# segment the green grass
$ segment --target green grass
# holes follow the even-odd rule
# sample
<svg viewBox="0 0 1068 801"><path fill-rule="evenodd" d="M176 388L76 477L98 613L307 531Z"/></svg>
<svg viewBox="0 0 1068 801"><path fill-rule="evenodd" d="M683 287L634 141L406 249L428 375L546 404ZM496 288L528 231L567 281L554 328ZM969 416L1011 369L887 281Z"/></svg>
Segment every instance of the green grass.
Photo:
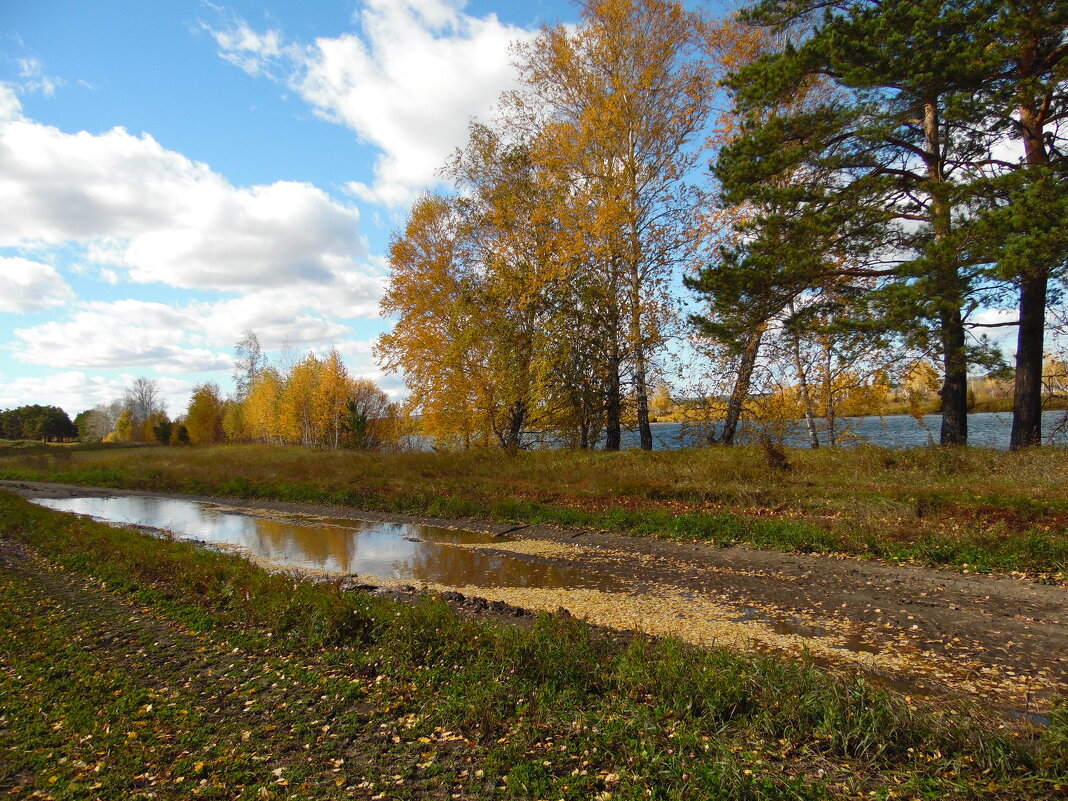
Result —
<svg viewBox="0 0 1068 801"><path fill-rule="evenodd" d="M1034 799L1058 797L1068 785L1068 713L1055 710L1053 727L1041 736L983 724L970 710L921 710L859 678L837 679L806 665L637 638L627 646L598 637L582 622L541 615L529 630L464 620L439 601L401 604L267 573L240 558L48 511L0 493L0 536L24 542L47 560L32 571L0 570L0 626L6 633L0 648L0 790L38 791L56 798L126 798L150 791L163 798L371 797L556 798L675 799L972 798Z"/></svg>
<svg viewBox="0 0 1068 801"><path fill-rule="evenodd" d="M509 454L494 451L382 455L262 446L222 446L206 448L145 448L0 458L0 478L39 479L91 485L346 505L377 510L597 528L632 534L810 552L832 552L980 571L1017 571L1061 581L1068 568L1068 462L1064 449L1038 449L1017 454L977 449L925 448L895 451L872 447L843 450L791 451L789 472L770 468L757 448L608 453L544 452Z"/></svg>

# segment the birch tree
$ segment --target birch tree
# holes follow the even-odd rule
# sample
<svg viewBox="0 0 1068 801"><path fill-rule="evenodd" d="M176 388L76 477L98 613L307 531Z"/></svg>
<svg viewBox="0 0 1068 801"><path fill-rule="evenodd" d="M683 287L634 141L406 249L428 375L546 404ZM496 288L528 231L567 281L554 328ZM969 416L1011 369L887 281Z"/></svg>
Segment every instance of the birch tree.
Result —
<svg viewBox="0 0 1068 801"><path fill-rule="evenodd" d="M590 0L582 5L580 24L574 28L559 26L545 29L534 42L520 50L520 65L527 93L545 109L547 124L540 142L539 158L571 184L569 204L580 233L574 240L593 257L593 262L619 311L619 341L608 345L609 367L618 380L620 362L629 361L642 449L652 449L648 404L649 365L663 342L670 300L668 285L674 269L692 259L700 230L698 213L703 196L691 179L699 157L697 147L708 113L715 75L701 52L703 18L671 0ZM606 448L618 449L620 424L618 390L608 401Z"/></svg>

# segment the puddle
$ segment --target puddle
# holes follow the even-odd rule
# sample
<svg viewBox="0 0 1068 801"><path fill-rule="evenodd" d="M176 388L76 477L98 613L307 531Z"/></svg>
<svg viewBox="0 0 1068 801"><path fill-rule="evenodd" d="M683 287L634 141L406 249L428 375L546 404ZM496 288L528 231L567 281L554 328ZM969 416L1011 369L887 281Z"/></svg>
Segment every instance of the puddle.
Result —
<svg viewBox="0 0 1068 801"><path fill-rule="evenodd" d="M454 586L572 588L595 589L610 592L630 592L636 588L611 575L480 550L513 540L485 533L413 524L334 519L266 518L195 501L138 496L37 499L33 502L55 510L88 515L112 523L138 525L167 530L184 539L192 539L245 553L284 566L344 575L356 574L415 584L420 583Z"/></svg>
<svg viewBox="0 0 1068 801"><path fill-rule="evenodd" d="M755 607L741 607L742 613L730 618L730 622L743 623L755 622L764 624L776 634L798 636L804 638L834 638L834 633L823 627L794 620L775 618ZM880 648L854 636L848 636L842 639L831 639L834 648L857 654L880 654Z"/></svg>
<svg viewBox="0 0 1068 801"><path fill-rule="evenodd" d="M55 510L89 515L109 522L144 526L171 531L178 537L244 553L282 568L290 567L337 575L357 575L386 583L422 585L433 591L452 589L533 610L553 611L562 607L594 624L662 636L674 636L700 646L717 646L745 652L756 650L810 657L823 664L853 664L877 674L876 682L888 689L915 696L940 693L947 687L998 701L998 705L1030 709L1032 693L1063 693L1063 684L1038 675L1026 683L985 673L981 664L955 654L919 653L905 632L868 634L869 643L851 626L802 619L785 610L719 602L698 593L614 575L609 559L599 566L595 555L573 545L560 555L541 546L564 547L554 543L423 525L307 517L220 506L195 501L144 496L38 499L34 501ZM1050 725L1046 716L1021 711L1017 719L1035 726Z"/></svg>
<svg viewBox="0 0 1068 801"><path fill-rule="evenodd" d="M1051 717L1043 714L1016 710L1002 710L1003 714L1012 719L1021 722L1029 724L1037 728L1043 728L1047 729L1051 727L1052 723Z"/></svg>

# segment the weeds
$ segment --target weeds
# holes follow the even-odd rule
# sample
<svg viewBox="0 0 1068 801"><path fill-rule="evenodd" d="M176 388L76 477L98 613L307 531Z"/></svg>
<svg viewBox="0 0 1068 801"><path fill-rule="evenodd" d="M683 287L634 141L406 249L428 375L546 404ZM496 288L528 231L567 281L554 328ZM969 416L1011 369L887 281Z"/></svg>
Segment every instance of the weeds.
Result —
<svg viewBox="0 0 1068 801"><path fill-rule="evenodd" d="M765 548L848 554L988 571L1017 571L1054 576L1068 569L1068 462L1061 448L1008 453L971 449L924 448L894 451L867 446L846 450L791 451L773 459L759 447L653 452L484 452L381 455L261 446L222 446L206 448L152 448L75 452L65 461L42 455L0 458L0 478L39 479L91 485L346 505L359 508L452 517L482 517L527 523L585 527L722 544L746 543Z"/></svg>
<svg viewBox="0 0 1068 801"><path fill-rule="evenodd" d="M461 619L439 600L407 605L269 574L238 557L55 513L0 493L0 536L17 538L60 567L102 581L114 592L182 627L147 633L146 647L126 651L104 666L80 642L103 624L85 602L54 616L30 596L33 586L0 570L0 620L20 647L1 650L0 696L6 705L0 789L31 772L39 790L55 775L55 798L83 798L76 769L93 777L78 749L107 746L109 785L117 792L161 771L159 797L190 798L176 778L208 771L195 794L205 797L271 797L278 787L268 769L277 764L301 797L347 797L369 781L393 798L414 780L463 797L562 798L804 799L922 794L926 797L1032 799L1055 797L1068 785L1064 709L1057 709L1051 729L1037 740L994 730L948 711L922 712L859 678L840 680L801 664L636 638L627 646L597 638L583 622L542 614L530 631ZM156 717L147 717L153 701L130 680L144 656L178 638L187 626L191 645L177 664L153 663L151 670L170 695ZM239 731L260 694L268 697L253 738ZM220 660L206 685L186 664L206 655ZM244 665L245 675L267 678L216 689ZM132 760L128 729L146 742ZM193 710L195 726L184 721L179 710ZM123 613L120 628L133 626Z"/></svg>

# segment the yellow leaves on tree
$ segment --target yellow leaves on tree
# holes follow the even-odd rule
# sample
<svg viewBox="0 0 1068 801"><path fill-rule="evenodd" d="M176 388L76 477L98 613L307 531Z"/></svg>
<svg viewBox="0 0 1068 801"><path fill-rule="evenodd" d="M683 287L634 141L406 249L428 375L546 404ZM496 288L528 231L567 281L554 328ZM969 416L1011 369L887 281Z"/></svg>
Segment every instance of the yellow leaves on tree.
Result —
<svg viewBox="0 0 1068 801"><path fill-rule="evenodd" d="M652 448L647 381L650 360L661 343L672 305L668 284L675 266L689 264L700 242L703 195L689 177L699 158L696 140L703 132L714 84L714 72L702 53L702 19L672 0L594 0L585 4L579 28L549 28L522 51L525 88L544 105L548 124L540 141L542 157L555 169L571 177L573 194L569 204L583 250L593 253L593 274L585 278L606 285L622 312L624 331L619 332L630 367L642 448ZM609 445L618 447L618 402L610 397Z"/></svg>
<svg viewBox="0 0 1068 801"><path fill-rule="evenodd" d="M295 365L286 382L278 404L278 428L283 440L307 446L317 444L317 429L315 417L315 400L318 389L318 383L321 364L314 354L309 354Z"/></svg>
<svg viewBox="0 0 1068 801"><path fill-rule="evenodd" d="M242 436L262 443L291 444L329 448L352 447L368 450L396 447L404 434L395 405L390 403L386 394L368 379L352 379L337 349L333 349L322 359L310 353L295 363L286 377L275 368L262 366L248 382L244 400L230 403L223 421L235 419L240 421ZM354 425L354 409L360 422ZM354 435L353 428L359 428L359 437Z"/></svg>
<svg viewBox="0 0 1068 801"><path fill-rule="evenodd" d="M390 247L391 283L382 304L382 313L399 318L395 328L379 340L378 352L388 371L403 372L425 431L441 445L520 447L527 432L546 429L585 447L607 429L607 448L619 448L625 376L630 376L644 446L651 447L646 381L651 357L662 342L672 308L668 288L674 268L693 256L701 233L696 211L703 196L689 180L698 158L695 141L705 121L714 75L699 57L701 19L670 0L599 0L584 4L581 26L548 28L518 53L524 85L502 99L501 116L493 125L473 124L469 142L447 165L446 174L460 190L456 198L426 196L419 201Z"/></svg>
<svg viewBox="0 0 1068 801"><path fill-rule="evenodd" d="M484 415L478 414L477 338L471 335L478 309L470 303L470 286L466 286L457 250L457 218L450 200L429 194L415 203L403 234L394 236L388 251L392 270L390 286L381 303L381 313L397 315L399 319L392 331L380 337L376 350L387 370L402 373L411 392L410 404L422 413L422 429L440 443L468 446L489 439Z"/></svg>
<svg viewBox="0 0 1068 801"><path fill-rule="evenodd" d="M318 364L320 368L313 401L314 424L317 432L318 441L326 447L336 448L340 447L348 401L352 395L348 373L336 349L332 349L326 358Z"/></svg>
<svg viewBox="0 0 1068 801"><path fill-rule="evenodd" d="M116 421L114 434L109 436L106 441L130 442L134 441L135 436L133 416L131 410L126 407L120 414Z"/></svg>
<svg viewBox="0 0 1068 801"><path fill-rule="evenodd" d="M211 383L204 383L194 387L185 419L185 426L188 433L190 443L196 445L217 443L223 441L223 424L224 408L218 385Z"/></svg>
<svg viewBox="0 0 1068 801"><path fill-rule="evenodd" d="M279 424L279 399L284 385L277 371L272 368L263 369L250 383L247 396L243 402L245 427L248 434L254 440L266 443L281 443L284 439Z"/></svg>

